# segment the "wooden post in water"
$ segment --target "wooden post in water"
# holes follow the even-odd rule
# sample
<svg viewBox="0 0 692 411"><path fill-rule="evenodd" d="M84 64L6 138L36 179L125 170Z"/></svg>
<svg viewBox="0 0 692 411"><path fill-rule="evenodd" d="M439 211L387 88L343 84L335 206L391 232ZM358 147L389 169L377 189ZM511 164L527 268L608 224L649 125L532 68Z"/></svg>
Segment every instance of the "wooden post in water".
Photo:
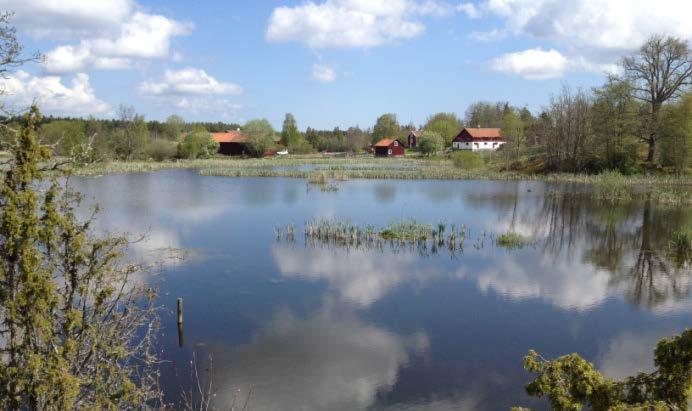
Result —
<svg viewBox="0 0 692 411"><path fill-rule="evenodd" d="M177 301L177 322L178 324L182 324L183 322L183 300L182 298L178 298Z"/></svg>

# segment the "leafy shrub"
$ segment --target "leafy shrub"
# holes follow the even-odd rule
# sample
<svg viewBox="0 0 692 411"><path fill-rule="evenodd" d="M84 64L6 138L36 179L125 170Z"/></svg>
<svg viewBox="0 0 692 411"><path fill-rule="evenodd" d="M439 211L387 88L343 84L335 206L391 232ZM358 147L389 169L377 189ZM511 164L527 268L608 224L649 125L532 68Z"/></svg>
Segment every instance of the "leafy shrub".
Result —
<svg viewBox="0 0 692 411"><path fill-rule="evenodd" d="M444 140L440 134L436 132L429 131L425 131L420 137L417 145L420 152L425 155L431 155L436 153L444 149Z"/></svg>
<svg viewBox="0 0 692 411"><path fill-rule="evenodd" d="M290 143L287 148L290 154L306 154L315 152L314 148L306 139L300 138Z"/></svg>
<svg viewBox="0 0 692 411"><path fill-rule="evenodd" d="M687 329L682 334L669 339L663 339L658 342L654 351L654 363L657 369L651 373L642 373L617 381L606 378L588 362L576 354L570 354L548 361L531 349L524 359L524 368L538 376L525 387L527 395L547 398L555 410L581 410L585 408L596 411L617 410L677 410L688 409L692 386L692 329Z"/></svg>
<svg viewBox="0 0 692 411"><path fill-rule="evenodd" d="M462 151L457 151L452 154L452 160L455 167L468 170L481 168L484 164L484 161L480 154L467 150L460 150Z"/></svg>
<svg viewBox="0 0 692 411"><path fill-rule="evenodd" d="M191 159L202 158L208 158L218 152L219 144L213 140L208 132L197 131L186 134L180 146L179 155L183 158Z"/></svg>
<svg viewBox="0 0 692 411"><path fill-rule="evenodd" d="M165 140L161 139L155 139L148 143L146 150L147 155L154 160L159 162L170 159L174 158L176 155L176 144L170 141Z"/></svg>

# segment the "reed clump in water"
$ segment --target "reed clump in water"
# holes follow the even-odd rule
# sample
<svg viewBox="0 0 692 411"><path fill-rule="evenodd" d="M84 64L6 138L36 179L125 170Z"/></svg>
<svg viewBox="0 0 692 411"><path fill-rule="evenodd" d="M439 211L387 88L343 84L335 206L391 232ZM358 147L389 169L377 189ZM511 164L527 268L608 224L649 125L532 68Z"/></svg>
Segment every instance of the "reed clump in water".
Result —
<svg viewBox="0 0 692 411"><path fill-rule="evenodd" d="M501 247L508 248L522 248L529 243L527 238L513 231L509 231L499 235L496 240L496 244Z"/></svg>
<svg viewBox="0 0 692 411"><path fill-rule="evenodd" d="M465 225L448 225L442 222L435 226L419 223L412 219L394 221L382 228L371 225L362 226L343 221L321 219L308 221L305 225L304 233L306 245L313 246L332 246L350 248L358 248L382 250L386 244L395 252L403 250L417 251L423 254L436 253L445 248L453 255L458 252L463 252L464 241L467 237L469 232Z"/></svg>
<svg viewBox="0 0 692 411"><path fill-rule="evenodd" d="M692 262L692 229L688 229L673 233L669 242L669 249L672 256L680 266L685 266Z"/></svg>

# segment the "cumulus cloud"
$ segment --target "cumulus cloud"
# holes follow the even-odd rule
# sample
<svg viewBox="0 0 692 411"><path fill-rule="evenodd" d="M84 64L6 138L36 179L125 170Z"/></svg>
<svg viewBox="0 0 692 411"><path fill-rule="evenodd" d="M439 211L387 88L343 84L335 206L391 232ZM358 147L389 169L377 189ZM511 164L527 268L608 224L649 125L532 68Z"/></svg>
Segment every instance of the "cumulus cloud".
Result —
<svg viewBox="0 0 692 411"><path fill-rule="evenodd" d="M237 95L242 93L242 89L239 85L232 83L219 81L205 72L204 70L189 67L179 70L166 70L162 80L157 82L142 82L139 86L139 91L146 95L158 96L163 95Z"/></svg>
<svg viewBox="0 0 692 411"><path fill-rule="evenodd" d="M103 35L117 31L120 24L132 14L135 7L134 1L128 0L104 0L94 1L72 0L53 1L37 0L0 0L0 8L4 10L11 10L16 13L13 21L23 32L34 38L75 38L98 35Z"/></svg>
<svg viewBox="0 0 692 411"><path fill-rule="evenodd" d="M327 0L321 3L308 2L294 7L278 7L273 10L266 32L267 40L275 42L299 42L311 48L362 47L374 47L417 36L425 30L425 26L419 21L421 16L441 16L450 14L453 10L447 4L432 0L422 2L407 0L378 0L374 1L354 0Z"/></svg>
<svg viewBox="0 0 692 411"><path fill-rule="evenodd" d="M491 63L491 68L496 71L520 76L529 79L545 79L559 77L565 72L569 64L568 59L555 49L543 50L540 48L535 48L517 52L507 53L495 58Z"/></svg>
<svg viewBox="0 0 692 411"><path fill-rule="evenodd" d="M488 0L478 6L483 12L500 17L504 22L504 27L496 29L549 42L564 49L560 52L552 51L537 53L538 48L501 56L495 65L503 71L522 75L527 78L542 78L557 77L563 74L568 64L571 69L584 71L611 72L615 70L615 64L622 55L637 48L652 34L664 33L688 40L692 39L692 28L688 16L692 15L692 2L680 0L664 0L653 2L646 0L577 0L566 2L559 0ZM531 62L529 57L538 57L549 66L541 70L537 62Z"/></svg>
<svg viewBox="0 0 692 411"><path fill-rule="evenodd" d="M573 44L578 47L608 49L628 50L641 44L653 33L665 33L688 39L692 38L692 27L689 23L689 17L692 13L692 2L677 0L662 0L655 2L644 0L578 0L566 2L558 0L487 0L483 7L506 20L507 27L518 34L524 34L565 44Z"/></svg>
<svg viewBox="0 0 692 411"><path fill-rule="evenodd" d="M337 79L337 75L335 70L332 66L319 63L315 63L312 68L312 79L324 83L328 83L333 82Z"/></svg>
<svg viewBox="0 0 692 411"><path fill-rule="evenodd" d="M81 39L77 44L62 44L46 52L44 69L50 73L70 73L84 71L90 68L101 69L124 69L132 66L134 60L164 58L168 56L172 37L190 33L191 25L159 15L146 13L138 10L138 5L130 0L110 0L86 3L80 1L68 0L59 3L33 0L23 2L4 0L0 0L0 6L17 12L16 23L23 31L34 37L48 37L55 41Z"/></svg>
<svg viewBox="0 0 692 411"><path fill-rule="evenodd" d="M24 108L36 101L45 113L55 113L66 115L82 116L92 114L103 114L110 111L110 106L106 103L97 98L90 84L89 76L84 73L78 73L72 80L71 85L63 84L63 80L57 76L32 76L26 72L21 70L9 75L0 81L5 93L4 97L9 105L19 109Z"/></svg>

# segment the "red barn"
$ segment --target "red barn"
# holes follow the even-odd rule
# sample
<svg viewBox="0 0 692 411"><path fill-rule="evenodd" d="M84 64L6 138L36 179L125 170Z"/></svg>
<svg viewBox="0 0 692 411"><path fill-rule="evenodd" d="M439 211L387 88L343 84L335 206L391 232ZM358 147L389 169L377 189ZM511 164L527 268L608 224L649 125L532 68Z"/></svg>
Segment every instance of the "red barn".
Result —
<svg viewBox="0 0 692 411"><path fill-rule="evenodd" d="M407 143L408 143L407 147L417 147L417 143L423 132L421 131L414 130L410 131L407 137Z"/></svg>
<svg viewBox="0 0 692 411"><path fill-rule="evenodd" d="M476 150L496 150L506 143L500 135L500 128L464 128L452 141L452 145L453 149L478 151Z"/></svg>
<svg viewBox="0 0 692 411"><path fill-rule="evenodd" d="M375 144L374 149L376 157L391 157L404 156L405 152L403 143L397 139L382 139Z"/></svg>
<svg viewBox="0 0 692 411"><path fill-rule="evenodd" d="M219 143L219 153L226 155L239 155L248 154L247 146L248 140L240 131L225 131L227 132L211 133L212 139L218 143Z"/></svg>

